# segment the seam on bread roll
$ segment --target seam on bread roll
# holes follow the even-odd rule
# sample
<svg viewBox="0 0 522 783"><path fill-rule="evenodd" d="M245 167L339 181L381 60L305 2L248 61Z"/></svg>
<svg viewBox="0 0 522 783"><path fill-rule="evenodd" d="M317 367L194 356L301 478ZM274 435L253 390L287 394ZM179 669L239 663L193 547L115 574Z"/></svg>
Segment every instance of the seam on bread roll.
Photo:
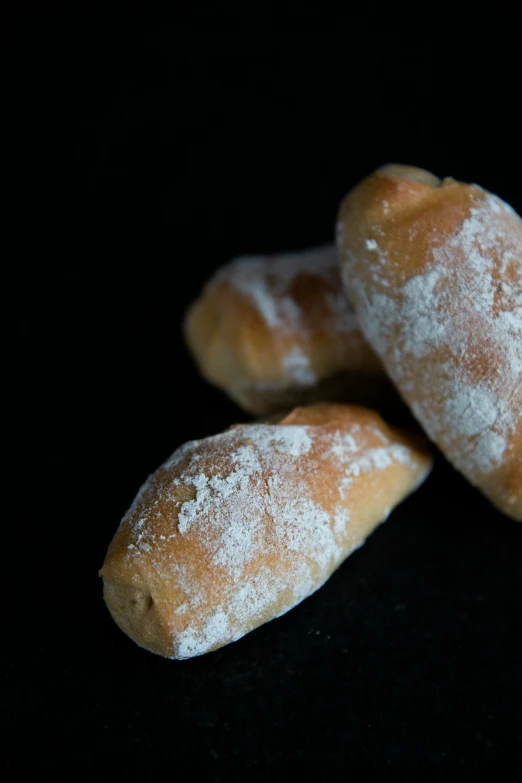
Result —
<svg viewBox="0 0 522 783"><path fill-rule="evenodd" d="M391 509L423 481L432 464L424 439L390 429L377 414L362 408L326 404L297 409L277 424L238 425L221 434L183 445L144 484L113 538L101 571L106 604L119 627L140 645L165 657L183 659L209 652L235 640L269 620L282 615L320 587L348 555L363 544L370 532L387 517Z"/></svg>

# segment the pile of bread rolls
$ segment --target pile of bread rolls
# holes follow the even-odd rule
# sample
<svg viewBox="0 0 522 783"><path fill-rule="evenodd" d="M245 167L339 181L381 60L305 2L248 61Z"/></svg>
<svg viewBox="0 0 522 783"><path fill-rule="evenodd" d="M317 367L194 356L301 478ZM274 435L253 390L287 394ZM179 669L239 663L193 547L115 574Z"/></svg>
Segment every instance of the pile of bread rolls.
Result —
<svg viewBox="0 0 522 783"><path fill-rule="evenodd" d="M168 658L183 659L215 650L289 610L320 587L343 561L429 473L432 465L428 439L435 443L453 465L505 515L522 522L522 219L506 203L479 187L437 177L421 169L393 164L379 169L354 188L341 203L335 244L300 253L239 258L218 271L186 314L185 337L203 377L225 391L248 412L268 417L180 447L143 485L112 540L102 570L105 601L116 623L139 645ZM401 401L407 405L425 434L392 429L371 406L387 413Z"/></svg>

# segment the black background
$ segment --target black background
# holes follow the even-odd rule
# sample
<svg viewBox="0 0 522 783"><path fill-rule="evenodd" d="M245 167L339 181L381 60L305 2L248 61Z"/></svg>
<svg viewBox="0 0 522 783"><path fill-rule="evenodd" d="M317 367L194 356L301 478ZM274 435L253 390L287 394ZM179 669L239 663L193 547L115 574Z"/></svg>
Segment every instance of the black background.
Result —
<svg viewBox="0 0 522 783"><path fill-rule="evenodd" d="M21 22L9 41L13 144L5 154L14 162L21 196L11 196L22 223L17 254L16 314L11 322L19 361L16 420L22 488L16 495L15 529L23 536L6 567L15 598L7 600L5 675L5 780L25 780L44 770L101 780L115 764L122 779L165 777L215 781L283 779L295 773L310 780L366 779L476 780L481 774L521 769L521 527L501 516L440 458L433 475L316 594L290 613L218 652L185 662L166 661L140 649L116 628L104 606L97 572L119 521L144 478L182 442L218 431L247 415L199 378L179 334L183 313L212 271L237 254L305 248L331 240L338 204L348 189L378 165L395 160L484 185L521 211L517 65L492 54L492 42L454 34L448 20L442 37L420 20L412 31L374 11L340 15L296 6L277 16L270 5L253 4L249 16L197 9L169 23L52 13Z"/></svg>

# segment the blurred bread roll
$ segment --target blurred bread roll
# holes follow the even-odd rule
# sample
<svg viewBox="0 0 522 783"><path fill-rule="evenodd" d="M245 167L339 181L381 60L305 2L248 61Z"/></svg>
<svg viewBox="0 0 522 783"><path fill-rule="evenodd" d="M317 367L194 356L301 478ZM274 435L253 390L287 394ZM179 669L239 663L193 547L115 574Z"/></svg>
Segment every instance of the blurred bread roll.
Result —
<svg viewBox="0 0 522 783"><path fill-rule="evenodd" d="M256 414L267 414L290 409L299 404L325 400L352 402L387 408L397 403L395 391L384 374L381 364L361 334L354 311L348 303L342 285L336 247L324 246L303 252L264 256L244 256L226 265L213 276L187 314L184 329L187 343L203 377L224 391L246 411Z"/></svg>
<svg viewBox="0 0 522 783"><path fill-rule="evenodd" d="M319 588L350 553L356 549L395 506L422 482L432 466L424 438L390 429L376 413L362 408L325 404L296 409L276 424L242 424L218 435L183 445L145 482L113 538L101 570L106 604L118 626L139 645L164 657L182 659L206 653L238 639L263 623L283 614Z"/></svg>
<svg viewBox="0 0 522 783"><path fill-rule="evenodd" d="M338 242L345 286L354 304L363 333L427 434L441 449L450 461L503 512L520 522L522 516L522 221L510 206L477 185L464 184L449 178L441 181L429 172L407 166L391 165L378 170L351 191L342 204L339 215Z"/></svg>

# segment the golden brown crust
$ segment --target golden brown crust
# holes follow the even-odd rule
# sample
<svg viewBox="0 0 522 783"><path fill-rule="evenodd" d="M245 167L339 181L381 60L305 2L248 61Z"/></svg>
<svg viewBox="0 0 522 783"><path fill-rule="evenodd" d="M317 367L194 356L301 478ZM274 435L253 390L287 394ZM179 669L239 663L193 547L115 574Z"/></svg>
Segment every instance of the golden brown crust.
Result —
<svg viewBox="0 0 522 783"><path fill-rule="evenodd" d="M301 253L266 257L258 256L245 257L227 265L208 282L201 296L188 311L184 326L186 340L201 373L207 380L225 391L242 407L251 413L264 414L323 399L368 404L397 404L397 397L382 370L382 366L362 336L355 317L344 296L335 247L323 247Z"/></svg>
<svg viewBox="0 0 522 783"><path fill-rule="evenodd" d="M522 518L522 473L520 463L522 431L522 221L508 205L476 185L463 184L452 179L438 180L427 172L398 166L382 168L358 185L344 200L339 214L338 239L345 283L356 309L363 333L384 363L387 372L426 431L461 472L491 499L500 510L518 520Z"/></svg>
<svg viewBox="0 0 522 783"><path fill-rule="evenodd" d="M362 408L326 404L296 409L277 424L239 425L219 435L185 444L149 478L125 516L109 548L102 570L105 602L118 626L141 646L168 658L185 658L215 650L285 612L316 590L406 495L424 479L432 465L424 440L389 429L377 414Z"/></svg>

